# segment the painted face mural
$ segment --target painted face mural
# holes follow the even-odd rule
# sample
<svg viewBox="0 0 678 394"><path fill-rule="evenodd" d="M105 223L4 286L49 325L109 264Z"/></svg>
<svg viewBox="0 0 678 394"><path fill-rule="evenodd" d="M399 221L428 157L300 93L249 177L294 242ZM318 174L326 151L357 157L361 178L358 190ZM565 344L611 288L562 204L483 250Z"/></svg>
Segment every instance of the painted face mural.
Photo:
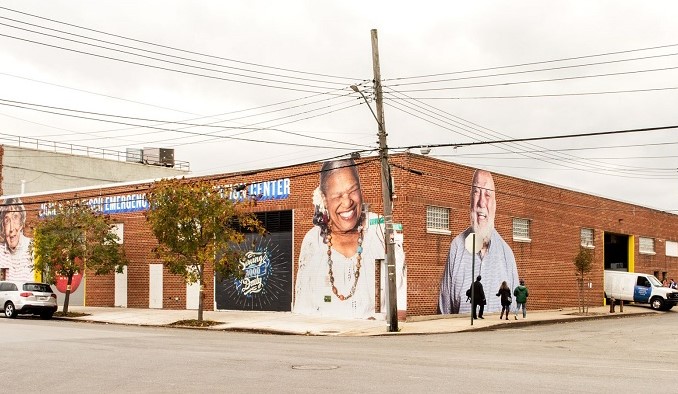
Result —
<svg viewBox="0 0 678 394"><path fill-rule="evenodd" d="M384 318L386 295L376 285L376 265L385 261L384 220L382 215L364 210L362 190L357 164L351 159L324 162L319 172L319 187L314 191L312 201L315 211L313 218L314 226L306 234L301 244L295 287L294 312L301 314L345 318L380 319ZM401 237L393 241L396 269L397 307L404 315L406 307L406 281L405 260ZM380 283L387 283L385 275L387 269L381 269ZM381 305L375 303L378 290Z"/></svg>
<svg viewBox="0 0 678 394"><path fill-rule="evenodd" d="M1 202L0 208L0 224L2 227L2 236L4 241L0 246L0 264L1 276L8 280L24 280L29 281L34 280L33 265L33 259L29 247L32 240L24 235L24 231L26 216L25 208L22 202L19 198L9 198Z"/></svg>
<svg viewBox="0 0 678 394"><path fill-rule="evenodd" d="M358 226L361 215L362 201L362 193L360 187L359 181L355 178L354 173L350 168L342 168L335 171L328 177L324 193L326 208L334 231L345 232L353 230Z"/></svg>
<svg viewBox="0 0 678 394"><path fill-rule="evenodd" d="M482 275L482 285L494 293L505 282L511 290L518 285L518 275L515 257L510 247L503 239L495 229L496 201L496 194L495 185L492 174L484 170L477 170L473 175L470 199L470 219L471 225L452 240L443 275L441 282L438 306L440 314L470 313L473 308L478 307L480 317L484 311L491 312L498 312L502 310L501 298L488 296L482 303L472 306L466 294L477 275ZM472 233L476 233L477 239L482 240L482 247L478 250L466 248L473 242L466 242Z"/></svg>
<svg viewBox="0 0 678 394"><path fill-rule="evenodd" d="M3 225L5 241L8 249L13 252L17 249L19 242L19 235L22 234L24 225L22 220L22 216L20 212L14 211L10 211L5 213L3 220Z"/></svg>
<svg viewBox="0 0 678 394"><path fill-rule="evenodd" d="M491 173L484 171L477 171L473 181L471 200L471 225L473 230L485 243L489 242L492 231L494 228L494 222L496 211L496 203L494 182Z"/></svg>

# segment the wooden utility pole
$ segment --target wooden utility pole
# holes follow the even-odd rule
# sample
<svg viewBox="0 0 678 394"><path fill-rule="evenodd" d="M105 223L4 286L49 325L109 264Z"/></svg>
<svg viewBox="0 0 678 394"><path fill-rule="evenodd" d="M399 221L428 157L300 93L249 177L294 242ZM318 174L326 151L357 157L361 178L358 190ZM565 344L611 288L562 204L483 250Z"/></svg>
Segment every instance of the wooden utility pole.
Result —
<svg viewBox="0 0 678 394"><path fill-rule="evenodd" d="M390 168L388 162L388 151L383 106L383 97L380 74L380 70L377 29L371 29L371 35L373 66L374 84L377 118L379 129L378 133L379 149L381 164L381 175L384 221L385 230L384 231L386 260L387 268L387 319L389 332L398 332L398 327L397 304L396 281L396 270L394 250L393 224L392 211L392 194Z"/></svg>

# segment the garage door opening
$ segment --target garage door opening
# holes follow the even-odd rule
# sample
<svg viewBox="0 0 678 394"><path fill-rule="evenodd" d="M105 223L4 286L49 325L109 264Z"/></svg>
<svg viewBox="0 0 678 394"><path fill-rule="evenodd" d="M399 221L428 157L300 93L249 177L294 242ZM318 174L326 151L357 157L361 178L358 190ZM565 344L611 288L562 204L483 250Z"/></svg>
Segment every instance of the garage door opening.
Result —
<svg viewBox="0 0 678 394"><path fill-rule="evenodd" d="M630 271L629 251L630 237L629 235L610 233L604 233L604 265L606 270Z"/></svg>

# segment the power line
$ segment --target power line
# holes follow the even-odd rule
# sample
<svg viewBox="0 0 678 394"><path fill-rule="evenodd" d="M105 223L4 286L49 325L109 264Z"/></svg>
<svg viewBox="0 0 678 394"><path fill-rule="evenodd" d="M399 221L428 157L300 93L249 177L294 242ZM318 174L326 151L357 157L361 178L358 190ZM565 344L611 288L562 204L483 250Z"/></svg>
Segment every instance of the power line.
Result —
<svg viewBox="0 0 678 394"><path fill-rule="evenodd" d="M0 98L0 105L4 105L50 113L65 116L70 116L72 115L52 112L21 106L28 105L42 108L46 108L64 111L80 113L91 115L101 116L141 121L154 122L161 122L165 124L175 124L186 125L196 127L202 127L219 128L221 132L225 129L250 130L247 132L258 131L269 128L259 128L235 126L223 126L199 124L193 124L180 122L166 121L161 121L154 119L143 118L108 114L57 107L3 99ZM301 134L278 129L277 131L284 133L327 142L331 142L349 145L356 145L344 142L309 136ZM169 129L159 128L165 131L170 130L176 132L185 132L181 129ZM103 119L85 118L86 119L108 122L110 121ZM137 125L140 127L156 128L151 126ZM202 133L195 134L204 136L210 134ZM4 101L20 105L5 104ZM84 118L80 116L75 116L79 118ZM118 123L120 122L111 122Z"/></svg>
<svg viewBox="0 0 678 394"><path fill-rule="evenodd" d="M0 103L0 105L4 105L57 115L89 120L125 125L130 126L141 127L166 131L182 133L198 136L208 136L220 139L224 139L271 144L282 145L287 146L308 147L328 149L340 149L353 150L348 148L341 148L337 147L333 148L324 146L291 143L260 140L226 136L217 136L204 133L191 132L178 129L171 129L145 125L140 125L131 123L95 118L71 114L67 114L35 108L26 107L19 105ZM349 143L345 143L343 144L353 145Z"/></svg>
<svg viewBox="0 0 678 394"><path fill-rule="evenodd" d="M505 136L500 133L495 132L487 128L478 125L474 123L455 116L453 116L455 119L450 118L445 111L440 110L424 103L422 104L435 109L438 112L443 112L444 123L450 124L450 122L456 123L462 125L462 129L474 133L470 136L464 135L473 140L480 141L474 132L484 133L486 131L492 135ZM507 147L498 147L514 154L519 154L529 158L545 162L551 164L558 164L553 161L563 161L567 160L566 158L550 157L544 154L536 154L537 157L529 156L524 152L524 148L520 147L521 151L515 151L511 150ZM448 130L452 130L446 127L422 117L423 116L428 116L438 120L438 113L434 116L422 113L422 116L404 110L393 106L391 102L386 104L408 114ZM573 167L563 164L559 164L571 169L582 170L582 166L586 168L586 170L596 172L598 171L599 166L589 165L580 163L575 163L580 167ZM418 100L414 104L417 108L421 108L428 113L432 112L417 104ZM416 112L421 113L420 111L409 106L406 106ZM458 121L456 119L460 120L471 125L471 127ZM409 97L403 94L401 95Z"/></svg>
<svg viewBox="0 0 678 394"><path fill-rule="evenodd" d="M333 96L329 98L324 98L311 102L272 110L255 114L248 115L227 119L221 119L213 122L203 123L199 126L214 127L218 127L222 129L227 128L226 126L213 126L221 123L244 119L256 116L260 116L283 111L287 111L292 109L299 108L328 101L350 96L351 94L347 93L341 96ZM114 132L118 132L124 130L134 130L137 128L124 128L122 129L116 129L99 131L88 133L86 134L100 134ZM254 123L238 127L242 128L249 127L259 124L275 121L282 118L276 118L271 120ZM135 133L134 136L146 135L160 133L157 131L151 131L153 132L139 133ZM178 124L188 124L184 128L198 127L184 121L179 121ZM154 125L159 126L170 123L174 123L176 122L163 121ZM110 137L103 136L105 137L97 137L92 139L106 139ZM262 130L265 128L254 128L253 131ZM234 111L231 113L243 112L245 111ZM312 96L307 96L307 98L318 96L314 95ZM268 126L266 129L272 130ZM227 114L217 115L218 116L222 116ZM211 116L202 118L210 118Z"/></svg>
<svg viewBox="0 0 678 394"><path fill-rule="evenodd" d="M395 84L389 86L400 86L415 85L454 81L502 76L524 74L538 72L560 70L575 68L592 66L625 62L658 58L678 55L678 53L672 53L670 54L665 54L648 56L628 59L622 59L599 62L554 67L539 69L514 71L510 72L472 76L453 78L440 79L427 81L411 82Z"/></svg>
<svg viewBox="0 0 678 394"><path fill-rule="evenodd" d="M612 167L607 163L599 161L594 161L590 164L586 163L573 163L573 159L582 160L572 155L560 154L556 156L552 155L547 155L540 152L535 152L537 157L528 156L525 152L525 148L519 147L522 150L515 152L505 148L504 149L512 153L515 153L551 164L556 164L561 165L567 168L578 170L584 170L604 175L609 171L613 171L618 170L618 167ZM493 135L507 137L507 135L500 133L450 114L444 111L430 105L419 100L415 100L414 105L418 108L425 109L421 106L429 107L435 109L436 114L442 113L446 119L449 119L456 123L460 123L454 120L445 115L449 115L466 123L471 124L470 128L475 131L483 133L486 131ZM407 98L412 98L409 96L391 89L389 90ZM568 162L576 167L560 163L560 164L553 161ZM537 145L529 143L525 145L541 148ZM475 136L470 139L479 140ZM600 172L603 168L606 172ZM416 104L421 102L421 105ZM474 126L480 127L480 129ZM584 160L591 161L589 159Z"/></svg>
<svg viewBox="0 0 678 394"><path fill-rule="evenodd" d="M78 50L45 43L4 34L0 34L0 36L22 41L33 43L39 45L45 46L68 51L115 61L168 71L183 74L196 76L223 81L232 82L256 86L286 90L309 93L321 93L317 91L282 86L278 86L248 81L242 81L234 79L215 76L180 70L154 65L147 64L128 60L120 59L108 56Z"/></svg>
<svg viewBox="0 0 678 394"><path fill-rule="evenodd" d="M126 45L77 34L30 23L10 18L0 16L0 19L4 19L23 24L47 30L95 41L118 46L139 51L193 62L247 72L305 81L341 85L345 85L345 83L299 77L289 76L281 74L264 72L265 71L255 71L243 68L230 66L183 57L145 49ZM10 25L0 23L0 25L22 30L55 38L62 39L86 45L91 45L96 47L131 54L127 52L115 49L64 38ZM270 79L260 78L256 77L259 79L271 80ZM227 74L239 75L234 73ZM250 76L241 75L246 77Z"/></svg>
<svg viewBox="0 0 678 394"><path fill-rule="evenodd" d="M656 131L669 130L678 128L678 125L673 125L671 126L666 126L630 129L596 132L572 134L565 134L549 136L536 137L520 138L503 140L485 141L481 141L461 143L431 144L426 144L427 147L435 148L436 147L458 147L484 145L490 145L508 143L533 141L575 138L610 135ZM423 145L418 145L401 147L395 149L412 149L421 147Z"/></svg>
<svg viewBox="0 0 678 394"><path fill-rule="evenodd" d="M139 43L145 44L161 48L169 49L185 53L203 56L210 58L222 60L242 64L271 69L302 74L319 76L347 80L347 82L356 80L355 78L349 77L339 76L288 69L232 59L202 53L164 45L106 32L74 24L64 22L12 9L5 7L0 7L0 9L44 20L63 25L110 36Z"/></svg>
<svg viewBox="0 0 678 394"><path fill-rule="evenodd" d="M403 101L412 100L465 100L488 99L505 99L528 98L553 97L578 96L593 95L618 94L629 93L649 92L656 91L676 90L678 87L664 87L662 88L634 89L627 90L609 91L587 92L560 93L554 94L513 95L499 96L478 96L456 97L412 97L408 98L388 97L387 100L405 100Z"/></svg>
<svg viewBox="0 0 678 394"><path fill-rule="evenodd" d="M119 97L115 96L72 87L64 85L48 82L26 77L8 73L0 72L0 75L8 76L14 78L21 79L33 82L57 87L61 88L80 92L99 96L146 106L154 107L155 108L188 114L193 115L199 115L197 114L181 110L157 105Z"/></svg>
<svg viewBox="0 0 678 394"><path fill-rule="evenodd" d="M590 78L605 77L654 72L678 69L678 65L674 67L667 67L652 69L636 70L621 72L607 73L590 75L554 78L535 80L508 82L489 84L474 85L438 88L418 89L400 90L401 93L423 92L432 91L452 90L491 87L504 86L525 84L534 83L549 82L571 80Z"/></svg>
<svg viewBox="0 0 678 394"><path fill-rule="evenodd" d="M678 46L678 44L667 44L658 46L643 48L610 52L600 54L588 55L540 61L501 66L481 68L468 70L442 73L431 74L418 76L401 77L389 79L384 79L384 81L397 80L402 80L434 77L483 71L487 71L510 68L552 63L598 57L608 56L628 53L669 48Z"/></svg>
<svg viewBox="0 0 678 394"><path fill-rule="evenodd" d="M253 130L240 132L232 135L235 136L241 135L257 131L278 131L287 134L299 136L316 140L336 143L353 146L357 148L365 148L367 146L334 140L310 136L305 134L282 130L277 128L277 127L330 114L336 112L355 107L361 104L356 103L318 114L309 116L299 119L292 120L287 122L279 123L269 127L254 128ZM217 140L222 137L216 135L218 132L205 133L201 136L211 136L212 138L203 139L198 141L184 142L172 145L173 147L197 144ZM160 140L164 142L175 140L184 140L180 137L179 137ZM298 114L282 117L284 118L301 115ZM313 112L319 108L312 111L306 111L300 114Z"/></svg>
<svg viewBox="0 0 678 394"><path fill-rule="evenodd" d="M70 42L121 53L180 66L193 68L204 71L208 71L230 75L238 77L247 78L269 82L294 85L313 88L325 89L326 87L302 83L279 80L257 76L252 76L244 74L214 69L202 66L187 64L171 60L162 59L146 55L108 47L67 38L10 25L0 22L0 26L6 26L12 28L46 36ZM103 42L128 48L132 48L136 50L189 61L199 63L221 67L227 67L218 64L169 55L127 46L97 39L85 37L91 40ZM326 84L340 85L344 86L346 84L335 82L319 81ZM45 27L41 27L45 29L54 30ZM283 77L286 78L295 78L293 77ZM309 80L302 78L298 78L304 80ZM67 32L64 34L72 34Z"/></svg>

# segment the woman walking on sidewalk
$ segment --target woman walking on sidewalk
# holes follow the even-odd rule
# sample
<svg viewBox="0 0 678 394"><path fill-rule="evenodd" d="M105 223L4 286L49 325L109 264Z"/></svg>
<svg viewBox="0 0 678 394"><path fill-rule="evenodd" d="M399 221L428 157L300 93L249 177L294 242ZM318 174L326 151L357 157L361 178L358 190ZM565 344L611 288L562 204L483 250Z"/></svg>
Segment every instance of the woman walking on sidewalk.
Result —
<svg viewBox="0 0 678 394"><path fill-rule="evenodd" d="M512 302L511 297L511 290L508 285L506 281L503 281L496 295L496 296L501 297L500 300L502 308L500 316L500 321L503 317L505 311L505 320L509 320L508 316Z"/></svg>
<svg viewBox="0 0 678 394"><path fill-rule="evenodd" d="M516 304L517 302L514 317L516 321L517 319L518 310L522 307L523 318L526 318L526 302L528 295L528 290L523 279L520 280L520 285L515 288L513 293L516 298Z"/></svg>

